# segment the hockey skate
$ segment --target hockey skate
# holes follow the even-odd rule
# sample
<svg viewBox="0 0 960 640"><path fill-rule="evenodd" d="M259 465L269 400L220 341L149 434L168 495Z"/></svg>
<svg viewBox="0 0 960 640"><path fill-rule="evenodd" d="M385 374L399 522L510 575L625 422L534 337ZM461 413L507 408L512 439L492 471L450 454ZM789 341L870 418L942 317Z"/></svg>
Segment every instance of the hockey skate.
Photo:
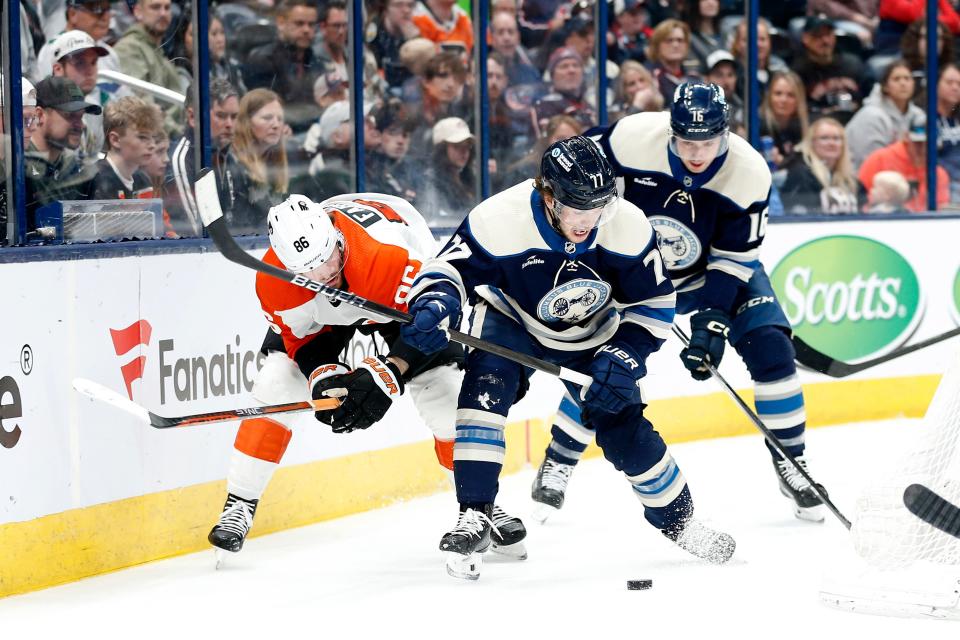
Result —
<svg viewBox="0 0 960 640"><path fill-rule="evenodd" d="M482 562L482 555L490 548L493 525L490 516L493 507L489 506L483 512L469 508L461 512L456 527L441 538L439 549L444 552L447 572L450 576L463 579L478 580Z"/></svg>
<svg viewBox="0 0 960 640"><path fill-rule="evenodd" d="M539 468L532 487L531 497L536 503L533 512L533 516L541 525L554 513L562 507L565 496L565 491L571 475L574 469L574 465L558 462L546 456Z"/></svg>
<svg viewBox="0 0 960 640"><path fill-rule="evenodd" d="M825 518L822 506L822 501L810 484L788 461L774 459L773 463L778 475L781 493L793 502L794 514L798 519L814 522L823 522ZM803 455L794 457L798 464L807 472L807 463ZM821 492L826 493L822 486L817 485Z"/></svg>
<svg viewBox="0 0 960 640"><path fill-rule="evenodd" d="M216 568L219 569L224 563L227 552L236 553L241 550L247 535L251 527L257 506L259 500L246 500L233 494L228 494L223 510L217 523L208 535L208 541L215 547L216 561Z"/></svg>
<svg viewBox="0 0 960 640"><path fill-rule="evenodd" d="M662 530L663 535L672 540L682 549L695 556L714 564L723 564L730 560L736 548L735 540L728 534L711 529L692 517L680 527Z"/></svg>
<svg viewBox="0 0 960 640"><path fill-rule="evenodd" d="M528 556L523 542L527 533L524 525L520 518L509 515L499 505L494 505L492 514L491 551L500 555L519 560L525 560Z"/></svg>

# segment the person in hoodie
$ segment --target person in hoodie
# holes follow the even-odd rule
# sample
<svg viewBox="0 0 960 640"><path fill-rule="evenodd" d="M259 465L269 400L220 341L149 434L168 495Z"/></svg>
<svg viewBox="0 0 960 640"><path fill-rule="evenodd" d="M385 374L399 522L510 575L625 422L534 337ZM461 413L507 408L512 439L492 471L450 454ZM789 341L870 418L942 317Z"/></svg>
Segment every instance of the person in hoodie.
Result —
<svg viewBox="0 0 960 640"><path fill-rule="evenodd" d="M922 109L911 102L914 93L915 83L909 64L904 60L896 60L885 69L880 82L875 84L870 94L864 101L864 105L847 124L846 129L852 163L858 169L869 154L874 151L900 140L908 128L910 120Z"/></svg>

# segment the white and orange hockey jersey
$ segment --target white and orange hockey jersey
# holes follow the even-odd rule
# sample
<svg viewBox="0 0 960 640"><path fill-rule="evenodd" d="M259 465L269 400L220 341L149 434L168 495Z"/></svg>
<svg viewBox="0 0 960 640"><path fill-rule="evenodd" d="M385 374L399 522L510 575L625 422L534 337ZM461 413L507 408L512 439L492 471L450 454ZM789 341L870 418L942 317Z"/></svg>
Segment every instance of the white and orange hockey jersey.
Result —
<svg viewBox="0 0 960 640"><path fill-rule="evenodd" d="M362 193L340 195L320 203L332 215L334 226L342 232L346 245L344 277L348 290L364 298L403 311L407 310L407 296L424 260L436 254L436 243L421 214L405 200L385 194ZM281 335L288 355L292 360L302 346L331 327L379 321L367 312L348 304L332 303L327 297L259 272L256 279L256 291L263 310L273 330ZM286 269L273 250L269 249L263 258L263 262Z"/></svg>

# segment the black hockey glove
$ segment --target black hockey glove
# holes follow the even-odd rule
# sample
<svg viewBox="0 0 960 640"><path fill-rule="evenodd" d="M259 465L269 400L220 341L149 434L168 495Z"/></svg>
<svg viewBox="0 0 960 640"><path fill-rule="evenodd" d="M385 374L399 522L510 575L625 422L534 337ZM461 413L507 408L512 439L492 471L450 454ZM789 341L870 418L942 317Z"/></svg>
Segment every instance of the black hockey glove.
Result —
<svg viewBox="0 0 960 640"><path fill-rule="evenodd" d="M318 387L323 380L327 380L333 378L339 378L352 371L344 363L333 363L319 366L313 371L309 377L308 383L312 399L321 399L331 397L336 397L345 393L335 392L328 392L329 385L325 385ZM333 409L314 412L315 418L322 423L331 425Z"/></svg>
<svg viewBox="0 0 960 640"><path fill-rule="evenodd" d="M688 347L682 350L680 355L684 365L690 372L693 378L700 381L708 379L711 375L705 364L709 364L718 368L723 355L726 341L729 331L730 319L727 313L717 309L707 309L694 314L691 319L691 335Z"/></svg>
<svg viewBox="0 0 960 640"><path fill-rule="evenodd" d="M591 413L596 411L617 414L630 404L640 404L642 400L639 381L646 373L645 364L626 349L613 345L605 345L598 349L591 364L589 372L593 381L583 396L585 407Z"/></svg>
<svg viewBox="0 0 960 640"><path fill-rule="evenodd" d="M404 386L398 367L384 358L371 356L364 359L354 371L317 380L314 384L312 391L312 398L333 397L341 397L341 406L330 411L316 412L317 419L331 426L334 433L348 433L357 429L365 429L381 420L391 405L394 398L403 394Z"/></svg>

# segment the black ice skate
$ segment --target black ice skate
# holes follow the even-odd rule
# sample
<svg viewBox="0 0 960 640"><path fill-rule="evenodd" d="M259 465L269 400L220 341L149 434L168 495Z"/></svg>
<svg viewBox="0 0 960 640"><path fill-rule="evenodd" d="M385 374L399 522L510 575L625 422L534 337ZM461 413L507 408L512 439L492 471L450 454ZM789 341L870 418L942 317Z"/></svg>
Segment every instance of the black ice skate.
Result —
<svg viewBox="0 0 960 640"><path fill-rule="evenodd" d="M672 540L681 548L695 556L714 564L723 564L730 560L736 548L735 540L728 534L711 529L692 517L680 527L662 530L663 535Z"/></svg>
<svg viewBox="0 0 960 640"><path fill-rule="evenodd" d="M523 543L527 533L522 521L518 518L507 514L501 507L494 505L492 515L493 529L491 533L492 551L501 555L524 561L527 557L527 552Z"/></svg>
<svg viewBox="0 0 960 640"><path fill-rule="evenodd" d="M574 469L574 465L565 464L546 457L539 468L532 487L531 497L536 503L533 513L533 517L542 524L554 513L562 507L569 478Z"/></svg>
<svg viewBox="0 0 960 640"><path fill-rule="evenodd" d="M786 497L792 500L795 516L800 519L815 522L822 522L825 518L822 507L822 500L809 483L789 462L783 459L774 459L773 463L778 475L781 493ZM798 464L807 472L807 463L803 455L794 457ZM821 485L817 485L822 492L826 493Z"/></svg>
<svg viewBox="0 0 960 640"><path fill-rule="evenodd" d="M236 553L240 551L251 527L257 506L259 500L247 500L229 493L223 509L217 523L208 535L208 540L216 549L216 565L219 569L225 558L225 552Z"/></svg>
<svg viewBox="0 0 960 640"><path fill-rule="evenodd" d="M491 519L492 505L487 505L482 512L469 508L461 512L457 526L442 537L439 547L446 557L446 568L449 575L459 578L473 580L478 580L482 561L482 555L490 548L493 525Z"/></svg>

